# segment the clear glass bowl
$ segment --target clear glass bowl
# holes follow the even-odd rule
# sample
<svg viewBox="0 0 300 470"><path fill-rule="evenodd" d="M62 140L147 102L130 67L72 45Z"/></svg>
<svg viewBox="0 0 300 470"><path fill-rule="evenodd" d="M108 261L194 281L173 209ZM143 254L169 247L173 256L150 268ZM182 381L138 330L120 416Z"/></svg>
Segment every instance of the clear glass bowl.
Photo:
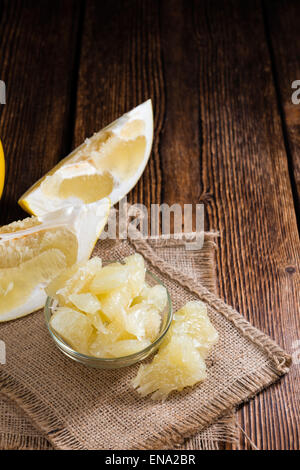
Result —
<svg viewBox="0 0 300 470"><path fill-rule="evenodd" d="M171 299L168 291L166 288L168 300L166 306L161 314L162 318L160 333L157 338L152 344L138 352L130 355L116 358L101 358L89 356L76 351L61 338L50 326L50 320L52 315L58 306L58 301L50 297L47 298L44 310L45 321L50 334L56 345L64 354L75 361L90 367L105 369L115 369L129 366L145 359L156 350L164 338L168 330L172 320L173 313ZM146 283L151 286L158 284L165 285L155 275L148 271L146 271Z"/></svg>

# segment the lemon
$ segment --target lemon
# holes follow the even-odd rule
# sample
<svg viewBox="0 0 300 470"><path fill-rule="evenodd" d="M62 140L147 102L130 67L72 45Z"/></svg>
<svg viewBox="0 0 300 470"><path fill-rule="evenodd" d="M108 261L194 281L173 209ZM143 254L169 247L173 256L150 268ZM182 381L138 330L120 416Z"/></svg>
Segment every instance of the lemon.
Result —
<svg viewBox="0 0 300 470"><path fill-rule="evenodd" d="M82 263L88 259L93 249L95 243L107 220L110 206L110 199L104 199L100 202L94 203L88 205L72 206L38 217L32 217L0 228L0 321L11 320L28 314L42 307L46 299L45 287L65 269L77 263Z"/></svg>
<svg viewBox="0 0 300 470"><path fill-rule="evenodd" d="M2 144L0 139L0 198L1 198L3 190L5 177L5 165L4 154Z"/></svg>
<svg viewBox="0 0 300 470"><path fill-rule="evenodd" d="M143 172L149 158L152 146L153 136L153 117L151 100L148 100L124 115L88 139L55 167L32 187L19 199L19 203L27 212L37 215L42 215L48 212L53 211L70 204L89 203L97 201L105 197L110 197L112 206L121 199L133 188Z"/></svg>

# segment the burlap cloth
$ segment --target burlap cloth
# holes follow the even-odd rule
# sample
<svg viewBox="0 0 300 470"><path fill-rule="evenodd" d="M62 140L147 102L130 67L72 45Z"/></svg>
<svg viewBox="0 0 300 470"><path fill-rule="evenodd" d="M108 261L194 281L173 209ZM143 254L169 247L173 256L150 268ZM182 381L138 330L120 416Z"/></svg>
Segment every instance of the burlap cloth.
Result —
<svg viewBox="0 0 300 470"><path fill-rule="evenodd" d="M135 376L138 366L113 371L89 369L73 362L57 350L46 329L42 312L0 325L0 338L6 342L7 364L0 367L0 448L52 449L158 449L178 447L182 449L219 449L219 442L235 439L236 433L232 416L232 410L286 373L290 364L290 357L268 337L253 327L240 315L215 295L216 287L214 261L214 234L206 234L204 248L198 251L185 251L184 240L120 241L99 241L94 253L106 259L119 259L137 250L144 255L149 269L160 277L170 291L175 311L187 301L199 298L207 303L209 314L220 335L219 342L208 359L209 377L204 383L178 394L174 394L163 404L154 402L147 398L140 398L130 385L131 379Z"/></svg>

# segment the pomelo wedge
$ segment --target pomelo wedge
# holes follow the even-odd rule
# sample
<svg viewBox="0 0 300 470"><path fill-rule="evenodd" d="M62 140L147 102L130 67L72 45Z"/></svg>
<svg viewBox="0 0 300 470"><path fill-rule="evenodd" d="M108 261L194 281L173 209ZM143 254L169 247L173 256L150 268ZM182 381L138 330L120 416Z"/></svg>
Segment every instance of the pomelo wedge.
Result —
<svg viewBox="0 0 300 470"><path fill-rule="evenodd" d="M110 207L110 200L106 198L100 202L84 205L72 206L38 217L32 217L0 228L0 321L12 320L28 314L42 307L46 299L45 287L65 269L77 263L88 260L95 244L107 220Z"/></svg>
<svg viewBox="0 0 300 470"><path fill-rule="evenodd" d="M100 200L105 197L110 197L112 206L125 196L136 184L144 170L150 155L153 138L153 117L151 100L148 100L124 115L88 139L28 190L19 200L19 204L28 212L35 215L43 215L48 212L53 211L70 204L90 203Z"/></svg>

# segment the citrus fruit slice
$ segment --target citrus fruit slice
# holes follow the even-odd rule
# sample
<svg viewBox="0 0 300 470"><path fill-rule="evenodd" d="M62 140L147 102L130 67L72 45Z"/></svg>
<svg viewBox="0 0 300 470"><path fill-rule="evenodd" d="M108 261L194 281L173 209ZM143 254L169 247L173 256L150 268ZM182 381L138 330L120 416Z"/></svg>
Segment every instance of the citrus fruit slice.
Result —
<svg viewBox="0 0 300 470"><path fill-rule="evenodd" d="M5 177L5 165L4 154L2 144L0 139L0 198L1 198L3 190Z"/></svg>
<svg viewBox="0 0 300 470"><path fill-rule="evenodd" d="M30 313L40 308L44 305L46 297L45 287L67 267L87 260L107 220L110 206L110 199L104 199L100 202L84 205L68 207L41 217L32 217L0 228L0 321L12 320Z"/></svg>
<svg viewBox="0 0 300 470"><path fill-rule="evenodd" d="M46 289L46 292L48 296L56 298L61 306L71 306L70 296L73 294L88 293L89 286L95 275L102 266L102 260L98 257L94 257L86 262L71 266L71 267L65 270L48 285Z"/></svg>
<svg viewBox="0 0 300 470"><path fill-rule="evenodd" d="M69 298L75 307L85 313L92 314L94 314L101 309L101 305L99 301L96 296L95 296L90 293L82 293L80 294L71 294Z"/></svg>
<svg viewBox="0 0 300 470"><path fill-rule="evenodd" d="M135 305L128 309L128 314L126 317L125 328L127 332L133 335L137 338L141 340L145 338L149 339L153 342L158 335L160 330L161 322L161 316L159 312L155 307L144 302Z"/></svg>
<svg viewBox="0 0 300 470"><path fill-rule="evenodd" d="M158 284L152 287L145 285L138 296L133 299L131 306L135 305L142 302L155 306L161 312L165 307L167 303L168 298L167 297L167 292L164 286Z"/></svg>
<svg viewBox="0 0 300 470"><path fill-rule="evenodd" d="M89 343L91 339L93 331L92 325L88 317L82 313L67 307L59 307L52 316L50 322L51 327L74 349L79 352L85 354L88 352Z"/></svg>
<svg viewBox="0 0 300 470"><path fill-rule="evenodd" d="M208 318L206 305L202 302L196 301L188 302L188 303L175 313L170 329L164 341L160 347L152 362L146 365L141 365L137 375L132 384L143 397L152 393L152 399L157 400L165 400L172 391L179 391L188 386L192 386L198 382L203 381L206 377L206 370L205 359L209 351L218 339L218 334Z"/></svg>
<svg viewBox="0 0 300 470"><path fill-rule="evenodd" d="M114 289L106 293L99 296L98 297L101 303L101 309L104 314L106 318L112 321L118 316L120 316L120 312L125 311L129 306L131 302L131 294L127 287L127 285L123 285L120 289Z"/></svg>
<svg viewBox="0 0 300 470"><path fill-rule="evenodd" d="M181 309L176 312L171 327L171 334L175 334L181 336L185 336L187 335L191 337L195 346L204 358L206 358L211 348L218 340L218 333L208 318L206 305L202 302L196 301L190 301L184 305Z"/></svg>
<svg viewBox="0 0 300 470"><path fill-rule="evenodd" d="M165 400L172 391L179 391L188 386L192 386L206 378L206 369L205 362L198 350L194 346L191 338L184 336L173 336L165 346L161 347L151 363L146 365L141 365L137 375L133 381L133 385L143 397L152 393L152 400Z"/></svg>
<svg viewBox="0 0 300 470"><path fill-rule="evenodd" d="M135 185L143 172L150 155L153 138L153 117L151 100L148 100L124 115L88 139L63 160L33 186L20 198L19 203L27 212L38 216L70 204L87 203L95 202L107 196L111 198L111 203L114 204L124 197Z"/></svg>

